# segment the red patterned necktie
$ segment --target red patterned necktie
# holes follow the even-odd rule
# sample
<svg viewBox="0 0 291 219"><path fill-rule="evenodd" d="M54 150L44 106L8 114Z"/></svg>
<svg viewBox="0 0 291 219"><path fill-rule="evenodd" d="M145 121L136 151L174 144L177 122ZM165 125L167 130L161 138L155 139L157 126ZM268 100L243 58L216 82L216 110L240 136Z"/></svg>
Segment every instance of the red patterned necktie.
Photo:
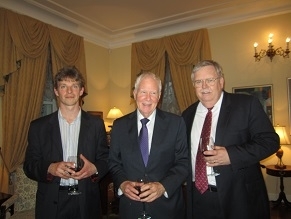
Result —
<svg viewBox="0 0 291 219"><path fill-rule="evenodd" d="M206 163L204 159L204 156L198 145L198 149L196 158L195 173L195 185L199 192L202 194L208 189L208 182L206 170ZM206 149L207 142L209 141L211 128L212 116L212 108L208 108L208 111L205 118L201 134L202 143L202 147ZM199 143L200 145L200 140Z"/></svg>

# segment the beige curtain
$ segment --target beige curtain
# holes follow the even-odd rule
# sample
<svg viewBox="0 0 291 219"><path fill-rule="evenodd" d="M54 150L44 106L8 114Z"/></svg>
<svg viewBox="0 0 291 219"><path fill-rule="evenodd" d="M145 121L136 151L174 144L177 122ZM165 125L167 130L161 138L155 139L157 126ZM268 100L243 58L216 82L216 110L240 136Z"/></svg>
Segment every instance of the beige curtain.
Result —
<svg viewBox="0 0 291 219"><path fill-rule="evenodd" d="M80 37L71 33L52 26L48 25L50 37L50 41L52 46L51 50L52 56L52 66L53 74L55 75L59 69L66 65L75 66L83 73L87 72L86 71L84 48L83 38Z"/></svg>
<svg viewBox="0 0 291 219"><path fill-rule="evenodd" d="M174 88L177 99L178 104L181 112L186 109L189 105L197 100L192 84L190 76L192 70L194 65L198 62L205 59L211 59L210 45L209 42L208 31L205 29L184 33L171 36L165 38L165 44L166 50L169 55L169 61L171 70L171 74Z"/></svg>
<svg viewBox="0 0 291 219"><path fill-rule="evenodd" d="M145 42L136 43L132 44L132 55L131 53L132 59L132 70L131 83L133 89L134 87L134 83L137 76L137 75L143 71L150 71L156 74L160 77L162 81L164 80L165 72L165 52L164 39L152 39L154 40L143 41ZM132 94L132 89L131 91L131 96Z"/></svg>
<svg viewBox="0 0 291 219"><path fill-rule="evenodd" d="M165 66L164 62L165 58L165 52L167 52L169 56L169 61L171 70L171 74L178 104L181 111L187 108L189 105L197 100L192 84L190 76L193 66L199 61L205 59L211 59L210 47L208 33L206 29L199 30L183 33L165 37L160 39L156 39L154 44L148 41L132 44L132 87L136 77L136 73L146 69L145 60L146 58L149 63L153 63L158 67L163 61L163 66L158 70L162 80L164 78ZM155 55L157 54L161 55L162 57Z"/></svg>
<svg viewBox="0 0 291 219"><path fill-rule="evenodd" d="M86 78L84 51L83 39L82 38L51 26L29 17L17 14L5 9L0 8L1 27L0 38L0 57L2 61L0 65L0 69L4 79L1 85L5 85L3 95L2 118L3 122L2 127L3 132L2 151L8 170L0 167L1 172L0 177L0 191L5 192L9 192L8 179L8 174L14 171L24 160L25 152L27 144L27 134L30 122L34 119L38 118L41 110L43 94L46 78L46 72L48 59L48 55L51 51L53 61L54 75L57 70L65 65L75 65L84 73ZM21 66L17 71L16 61L21 60Z"/></svg>

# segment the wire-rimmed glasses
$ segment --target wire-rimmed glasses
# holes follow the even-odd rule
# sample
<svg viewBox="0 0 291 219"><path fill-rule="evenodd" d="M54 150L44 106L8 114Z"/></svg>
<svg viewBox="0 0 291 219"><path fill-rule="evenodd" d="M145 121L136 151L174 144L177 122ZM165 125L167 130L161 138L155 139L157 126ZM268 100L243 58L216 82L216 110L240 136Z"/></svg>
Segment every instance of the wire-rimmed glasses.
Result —
<svg viewBox="0 0 291 219"><path fill-rule="evenodd" d="M205 83L210 86L213 86L214 85L216 80L220 78L220 76L216 78L210 78L198 80L195 80L193 83L194 87L198 88L202 87L203 83Z"/></svg>

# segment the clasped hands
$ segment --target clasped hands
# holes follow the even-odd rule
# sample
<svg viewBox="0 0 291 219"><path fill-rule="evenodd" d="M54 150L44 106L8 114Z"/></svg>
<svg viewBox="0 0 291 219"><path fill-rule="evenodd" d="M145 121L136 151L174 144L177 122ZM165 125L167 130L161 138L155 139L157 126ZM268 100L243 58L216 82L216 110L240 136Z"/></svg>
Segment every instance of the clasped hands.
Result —
<svg viewBox="0 0 291 219"><path fill-rule="evenodd" d="M151 182L147 183L128 181L124 181L120 186L120 188L124 195L131 199L135 201L147 202L151 202L155 200L161 196L165 193L165 189L163 185L161 183L157 182ZM138 191L137 187L140 187L140 191Z"/></svg>
<svg viewBox="0 0 291 219"><path fill-rule="evenodd" d="M89 177L97 172L97 170L94 164L93 164L88 160L81 154L80 153L80 158L83 160L84 164L81 170L77 172L76 173L73 169L75 168L75 164L72 162L60 161L62 162L51 163L48 169L48 173L52 174L53 176L57 176L62 178L65 179L74 178L72 179L78 180L83 179Z"/></svg>
<svg viewBox="0 0 291 219"><path fill-rule="evenodd" d="M205 161L206 161L207 166L211 167L225 165L229 165L230 163L230 161L228 153L225 147L219 146L214 146L214 149L212 150L208 150L203 152Z"/></svg>

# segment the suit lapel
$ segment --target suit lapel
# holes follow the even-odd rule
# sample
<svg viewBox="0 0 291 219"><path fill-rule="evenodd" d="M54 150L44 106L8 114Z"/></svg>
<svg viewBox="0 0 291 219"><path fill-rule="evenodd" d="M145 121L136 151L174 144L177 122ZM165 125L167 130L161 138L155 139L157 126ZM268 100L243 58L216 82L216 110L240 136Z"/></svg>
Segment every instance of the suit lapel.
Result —
<svg viewBox="0 0 291 219"><path fill-rule="evenodd" d="M138 136L139 136L137 124L137 110L135 110L135 111L130 114L129 113L127 124L127 130L130 142L130 144L126 146L128 146L128 150L136 154L136 156L138 160L139 161L135 164L141 167L144 167L144 164L140 149L139 144Z"/></svg>
<svg viewBox="0 0 291 219"><path fill-rule="evenodd" d="M164 139L160 137L166 135L166 129L168 125L167 122L165 114L160 110L158 109L157 108L156 113L155 122L153 132L151 147L148 163L148 167L150 164L152 159L155 160L154 156L160 154L158 153L157 152L158 148L161 144L163 140Z"/></svg>
<svg viewBox="0 0 291 219"><path fill-rule="evenodd" d="M217 145L221 145L223 142L224 136L228 135L225 133L228 122L230 117L231 109L231 101L229 97L228 93L224 92L224 94L222 102L218 120L216 131L215 142Z"/></svg>
<svg viewBox="0 0 291 219"><path fill-rule="evenodd" d="M86 137L89 132L90 125L90 121L86 113L82 110L81 113L81 119L80 130L78 142L78 149L77 154L83 154L84 152L82 151L85 147L80 146L83 145L87 145L85 141L86 141Z"/></svg>
<svg viewBox="0 0 291 219"><path fill-rule="evenodd" d="M62 142L60 132L60 128L58 118L58 111L56 111L56 112L52 114L52 116L50 120L51 130L50 128L51 132L49 135L51 135L53 140L53 147L55 147L57 152L58 152L58 156L61 156L61 159L63 159L63 155ZM55 151L54 149L53 151Z"/></svg>
<svg viewBox="0 0 291 219"><path fill-rule="evenodd" d="M133 143L130 145L138 145L138 136L139 134L137 130L138 129L137 126L137 111L135 110L134 112L130 114L128 118L129 118L129 120L127 124L128 125L127 129L128 131L128 135L130 139L130 141ZM132 150L134 149L132 148L131 148Z"/></svg>

